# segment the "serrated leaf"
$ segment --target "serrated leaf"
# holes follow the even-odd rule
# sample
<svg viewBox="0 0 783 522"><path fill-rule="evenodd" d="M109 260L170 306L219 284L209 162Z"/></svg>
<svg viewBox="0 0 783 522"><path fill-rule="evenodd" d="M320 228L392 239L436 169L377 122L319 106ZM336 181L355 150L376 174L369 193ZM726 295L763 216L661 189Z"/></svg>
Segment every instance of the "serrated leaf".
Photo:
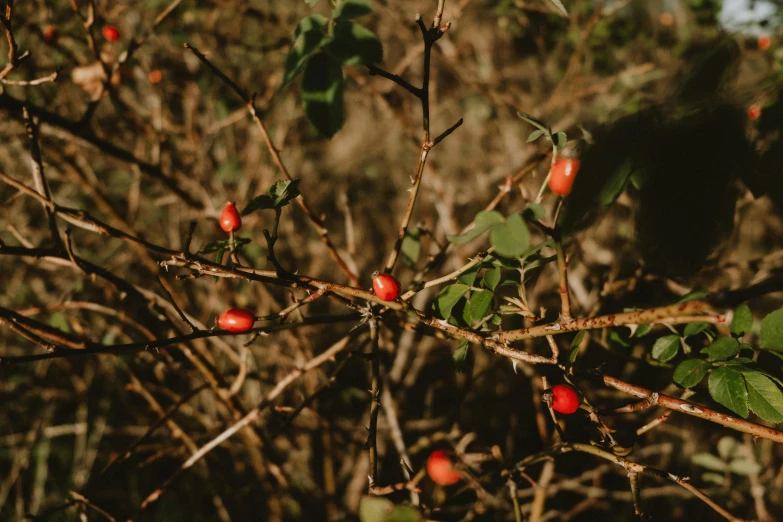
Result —
<svg viewBox="0 0 783 522"><path fill-rule="evenodd" d="M732 335L739 338L743 337L749 333L753 324L753 316L751 311L747 304L741 304L735 309L733 318L730 327L730 331Z"/></svg>
<svg viewBox="0 0 783 522"><path fill-rule="evenodd" d="M296 77L310 57L318 50L327 37L326 30L328 19L322 15L316 14L312 14L301 20L295 29L291 48L286 58L283 84L281 88L286 86Z"/></svg>
<svg viewBox="0 0 783 522"><path fill-rule="evenodd" d="M345 21L338 21L335 25L333 35L323 46L323 50L338 62L346 65L373 64L383 60L383 47L377 36L372 31L357 23Z"/></svg>
<svg viewBox="0 0 783 522"><path fill-rule="evenodd" d="M366 496L361 499L359 506L359 517L361 522L384 522L386 518L394 509L394 504L387 499L375 496Z"/></svg>
<svg viewBox="0 0 783 522"><path fill-rule="evenodd" d="M725 366L716 368L711 373L708 380L708 386L710 394L715 401L744 418L748 417L748 392L745 385L745 381L741 373L731 368Z"/></svg>
<svg viewBox="0 0 783 522"><path fill-rule="evenodd" d="M494 294L491 290L483 290L481 291L474 291L469 298L466 309L471 326L475 322L479 321L487 316L491 308L493 302Z"/></svg>
<svg viewBox="0 0 783 522"><path fill-rule="evenodd" d="M478 273L481 268L481 264L475 266L464 272L457 277L457 281L464 284L469 286L473 286L476 280Z"/></svg>
<svg viewBox="0 0 783 522"><path fill-rule="evenodd" d="M721 337L712 342L708 347L703 350L712 361L724 361L738 355L740 350L740 344L734 337Z"/></svg>
<svg viewBox="0 0 783 522"><path fill-rule="evenodd" d="M569 351L569 362L574 363L578 355L579 347L585 335L585 331L581 329L572 340L570 344Z"/></svg>
<svg viewBox="0 0 783 522"><path fill-rule="evenodd" d="M494 291L498 285L500 281L501 275L501 270L499 267L495 267L486 271L483 276L483 284L490 290Z"/></svg>
<svg viewBox="0 0 783 522"><path fill-rule="evenodd" d="M496 211L482 211L477 214L474 220L474 226L461 235L453 236L452 235L448 236L449 241L457 245L462 245L471 241L487 231L495 225L504 221L503 215Z"/></svg>
<svg viewBox="0 0 783 522"><path fill-rule="evenodd" d="M292 180L281 180L274 183L270 188L266 194L258 196L252 200L241 212L243 217L257 210L272 209L278 209L283 207L300 195L298 187L300 182L299 178Z"/></svg>
<svg viewBox="0 0 783 522"><path fill-rule="evenodd" d="M419 228L410 228L406 233L404 237L400 248L400 252L403 262L410 268L415 268L420 254L421 246L420 240L421 232Z"/></svg>
<svg viewBox="0 0 783 522"><path fill-rule="evenodd" d="M559 132L554 135L554 142L557 148L561 149L566 146L567 142L567 136L565 132Z"/></svg>
<svg viewBox="0 0 783 522"><path fill-rule="evenodd" d="M762 320L760 334L760 347L772 350L783 351L783 307L769 314Z"/></svg>
<svg viewBox="0 0 783 522"><path fill-rule="evenodd" d="M536 118L528 114L521 111L517 111L517 115L521 118L534 126L545 134L550 136L550 131L548 127L542 122Z"/></svg>
<svg viewBox="0 0 783 522"><path fill-rule="evenodd" d="M783 393L774 382L760 372L743 372L748 394L750 410L763 419L769 422L778 423L783 422Z"/></svg>
<svg viewBox="0 0 783 522"><path fill-rule="evenodd" d="M309 120L320 134L328 138L332 138L344 123L344 107L343 92L344 86L343 71L340 63L325 53L320 52L311 57L305 68L301 86L302 90L301 97L305 112Z"/></svg>
<svg viewBox="0 0 783 522"><path fill-rule="evenodd" d="M561 0L550 0L563 14L563 15L567 17L568 15L567 11Z"/></svg>
<svg viewBox="0 0 783 522"><path fill-rule="evenodd" d="M692 322L687 324L684 330L683 335L685 337L691 337L696 335L710 328L710 324L705 322Z"/></svg>
<svg viewBox="0 0 783 522"><path fill-rule="evenodd" d="M544 136L544 131L539 129L538 129L530 133L527 139L527 142L530 143L536 140L542 136L543 134Z"/></svg>
<svg viewBox="0 0 783 522"><path fill-rule="evenodd" d="M727 463L718 457L710 453L703 452L694 454L691 458L691 462L696 465L713 471L722 472L727 469Z"/></svg>
<svg viewBox="0 0 783 522"><path fill-rule="evenodd" d="M652 353L652 357L656 360L663 362L667 362L676 356L680 345L680 337L677 335L667 335L656 340L653 346Z"/></svg>
<svg viewBox="0 0 783 522"><path fill-rule="evenodd" d="M689 359L680 363L675 370L673 377L674 382L685 388L692 388L701 382L711 365L707 361L700 359Z"/></svg>
<svg viewBox="0 0 783 522"><path fill-rule="evenodd" d="M529 246L530 235L526 224L519 213L514 213L507 217L505 222L494 225L490 232L490 241L497 254L504 257L513 258L521 257L525 253Z"/></svg>
<svg viewBox="0 0 783 522"><path fill-rule="evenodd" d="M454 351L453 356L454 363L458 370L461 370L466 360L468 354L469 346L468 341L463 339L460 343L459 347Z"/></svg>
<svg viewBox="0 0 783 522"><path fill-rule="evenodd" d="M460 284L453 284L444 288L438 295L433 304L434 309L438 312L443 319L447 319L451 316L452 310L457 303L463 298L470 288L468 285Z"/></svg>
<svg viewBox="0 0 783 522"><path fill-rule="evenodd" d="M342 19L345 20L351 19L366 15L372 12L372 9L368 0L341 0L333 11L332 16L333 19L338 20Z"/></svg>

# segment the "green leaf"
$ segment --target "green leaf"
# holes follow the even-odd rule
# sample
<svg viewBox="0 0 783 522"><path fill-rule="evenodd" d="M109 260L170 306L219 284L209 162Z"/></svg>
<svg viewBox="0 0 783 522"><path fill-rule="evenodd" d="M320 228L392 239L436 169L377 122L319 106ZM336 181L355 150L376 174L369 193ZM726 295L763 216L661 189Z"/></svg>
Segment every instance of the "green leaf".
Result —
<svg viewBox="0 0 783 522"><path fill-rule="evenodd" d="M474 220L474 226L461 235L455 236L448 236L449 241L457 245L462 245L471 241L487 231L495 225L504 222L503 215L496 211L482 211L477 214Z"/></svg>
<svg viewBox="0 0 783 522"><path fill-rule="evenodd" d="M624 348L630 347L629 337L623 330L622 332L614 328L609 331L607 338L608 342L612 345L615 345Z"/></svg>
<svg viewBox="0 0 783 522"><path fill-rule="evenodd" d="M687 359L679 364L673 375L674 382L685 388L692 388L701 382L710 366L708 362L702 359Z"/></svg>
<svg viewBox="0 0 783 522"><path fill-rule="evenodd" d="M535 203L530 203L525 209L522 213L523 218L529 221L533 221L542 219L545 215L545 210L542 204Z"/></svg>
<svg viewBox="0 0 783 522"><path fill-rule="evenodd" d="M731 461L728 465L728 470L735 474L743 476L750 476L748 475L759 473L762 469L761 465L751 458L739 458Z"/></svg>
<svg viewBox="0 0 783 522"><path fill-rule="evenodd" d="M338 62L348 65L367 64L374 64L383 60L383 48L379 39L372 31L357 23L345 21L337 21L332 38L323 46L323 50Z"/></svg>
<svg viewBox="0 0 783 522"><path fill-rule="evenodd" d="M570 344L569 351L569 359L571 363L574 363L578 355L579 347L585 335L585 331L581 329L577 334L572 340Z"/></svg>
<svg viewBox="0 0 783 522"><path fill-rule="evenodd" d="M466 285L471 286L474 284L481 266L480 264L479 264L464 272L457 277L457 281Z"/></svg>
<svg viewBox="0 0 783 522"><path fill-rule="evenodd" d="M456 366L458 370L461 370L466 360L468 354L469 346L469 342L463 339L460 343L459 347L454 351L453 355L453 359Z"/></svg>
<svg viewBox="0 0 783 522"><path fill-rule="evenodd" d="M707 354L712 361L724 361L738 355L740 350L740 344L734 337L721 337L712 342L709 346L702 351L702 352Z"/></svg>
<svg viewBox="0 0 783 522"><path fill-rule="evenodd" d="M483 276L483 282L486 287L494 292L500 281L501 275L501 271L500 267L495 267L486 271Z"/></svg>
<svg viewBox="0 0 783 522"><path fill-rule="evenodd" d="M726 436L721 438L718 442L717 447L719 455L727 462L737 449L739 445L739 441L731 436Z"/></svg>
<svg viewBox="0 0 783 522"><path fill-rule="evenodd" d="M434 309L438 312L443 319L448 319L451 315L453 307L463 298L470 288L468 285L460 284L454 284L446 287L439 293L433 305Z"/></svg>
<svg viewBox="0 0 783 522"><path fill-rule="evenodd" d="M487 316L493 303L494 293L489 290L483 290L481 291L474 291L469 298L466 309L471 325Z"/></svg>
<svg viewBox="0 0 783 522"><path fill-rule="evenodd" d="M361 522L384 522L386 518L394 509L394 504L387 499L375 496L366 496L361 499L359 507L359 517Z"/></svg>
<svg viewBox="0 0 783 522"><path fill-rule="evenodd" d="M53 327L65 332L71 332L71 328L69 323L67 319L63 313L59 311L54 311L50 317L49 325Z"/></svg>
<svg viewBox="0 0 783 522"><path fill-rule="evenodd" d="M563 14L563 15L567 17L568 15L567 11L561 0L550 0Z"/></svg>
<svg viewBox="0 0 783 522"><path fill-rule="evenodd" d="M310 8L314 7L320 1L318 0L305 0L305 4L306 2Z"/></svg>
<svg viewBox="0 0 783 522"><path fill-rule="evenodd" d="M734 369L725 366L716 368L711 373L708 380L708 386L710 394L715 401L744 418L748 417L748 394L742 374Z"/></svg>
<svg viewBox="0 0 783 522"><path fill-rule="evenodd" d="M497 224L491 229L490 236L490 241L495 250L500 256L512 258L520 257L527 251L529 244L530 236L527 226L519 213L514 213L508 217L504 223Z"/></svg>
<svg viewBox="0 0 783 522"><path fill-rule="evenodd" d="M710 324L705 322L692 322L687 324L684 330L683 336L687 338L694 336L710 328Z"/></svg>
<svg viewBox="0 0 783 522"><path fill-rule="evenodd" d="M567 143L567 136L565 132L559 132L554 135L554 142L557 148L562 149Z"/></svg>
<svg viewBox="0 0 783 522"><path fill-rule="evenodd" d="M420 240L421 232L419 228L412 228L407 230L401 245L400 250L403 262L410 268L415 268L417 262L420 254L421 247Z"/></svg>
<svg viewBox="0 0 783 522"><path fill-rule="evenodd" d="M667 362L676 356L680 346L680 337L677 335L668 335L657 339L653 346L652 353L652 357L656 360L663 362Z"/></svg>
<svg viewBox="0 0 783 522"><path fill-rule="evenodd" d="M760 347L772 350L783 351L783 307L766 316L762 321L760 335Z"/></svg>
<svg viewBox="0 0 783 522"><path fill-rule="evenodd" d="M420 522L422 519L420 512L413 508L414 507L400 505L395 507L391 513L382 522Z"/></svg>
<svg viewBox="0 0 783 522"><path fill-rule="evenodd" d="M646 335L652 330L652 326L649 324L640 324L634 333L632 337L638 338L642 337Z"/></svg>
<svg viewBox="0 0 783 522"><path fill-rule="evenodd" d="M733 336L739 338L743 337L749 333L753 324L753 316L751 311L747 304L741 304L735 309L733 318L730 327L730 331Z"/></svg>
<svg viewBox="0 0 783 522"><path fill-rule="evenodd" d="M208 254L216 252L220 250L229 250L231 245L230 240L217 240L212 242L211 242L201 248L197 253L197 255ZM251 239L244 237L235 237L234 241L237 246L240 246L245 244L250 243Z"/></svg>
<svg viewBox="0 0 783 522"><path fill-rule="evenodd" d="M774 382L760 372L742 372L747 388L750 410L763 419L769 422L775 423L779 423L783 422L783 393Z"/></svg>
<svg viewBox="0 0 783 522"><path fill-rule="evenodd" d="M266 194L258 196L252 200L241 212L243 217L257 210L270 209L280 209L300 195L298 187L300 182L299 178L292 180L281 180L274 183L270 188Z"/></svg>
<svg viewBox="0 0 783 522"><path fill-rule="evenodd" d="M551 132L547 126L542 122L534 117L521 111L517 111L517 115L521 118L534 126L543 132L545 134L550 136Z"/></svg>
<svg viewBox="0 0 783 522"><path fill-rule="evenodd" d="M312 14L301 20L294 31L292 46L287 56L285 64L285 73L282 88L289 84L298 74L308 60L320 47L327 37L326 30L328 19L322 15L316 14Z"/></svg>
<svg viewBox="0 0 783 522"><path fill-rule="evenodd" d="M695 454L691 457L691 462L696 465L713 471L722 472L727 469L727 463L720 458L710 453L703 452Z"/></svg>
<svg viewBox="0 0 783 522"><path fill-rule="evenodd" d="M542 130L538 129L534 131L528 136L527 141L529 143L534 141L541 137L541 136L546 133Z"/></svg>
<svg viewBox="0 0 783 522"><path fill-rule="evenodd" d="M341 64L325 53L317 53L308 62L303 75L302 84L302 100L307 117L320 134L328 138L332 138L344 123L343 82L343 72Z"/></svg>
<svg viewBox="0 0 783 522"><path fill-rule="evenodd" d="M690 292L681 298L677 303L685 303L690 301L702 299L708 296L708 292L705 290L695 290Z"/></svg>
<svg viewBox="0 0 783 522"><path fill-rule="evenodd" d="M332 18L336 20L346 20L355 18L366 15L372 12L370 5L368 0L341 0L332 12Z"/></svg>
<svg viewBox="0 0 783 522"><path fill-rule="evenodd" d="M715 484L719 486L724 486L726 482L726 477L722 474L711 472L705 472L701 476L702 481L711 483Z"/></svg>

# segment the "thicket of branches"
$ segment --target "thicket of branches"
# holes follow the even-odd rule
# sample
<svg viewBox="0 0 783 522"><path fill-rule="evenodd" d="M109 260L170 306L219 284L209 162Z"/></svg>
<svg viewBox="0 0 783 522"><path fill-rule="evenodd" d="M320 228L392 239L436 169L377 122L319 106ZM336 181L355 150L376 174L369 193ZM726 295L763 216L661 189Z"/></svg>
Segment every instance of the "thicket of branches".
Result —
<svg viewBox="0 0 783 522"><path fill-rule="evenodd" d="M1 19L7 55L0 71L0 427L0 518L44 520L358 520L362 522L437 520L775 520L783 517L783 370L783 219L781 55L777 17L745 34L726 34L716 21L720 5L713 1L422 1L310 0L303 2L160 1L6 2ZM558 162L580 160L572 191L559 196L549 189ZM256 316L252 331L231 332L217 326L217 316L241 307ZM440 485L426 464L436 450L446 450L456 473L452 485ZM552 387L560 383L574 388L581 408L569 415L552 410ZM374 273L391 274L403 284L400 298L384 300L372 290ZM236 202L243 225L228 234L217 225L226 202Z"/></svg>

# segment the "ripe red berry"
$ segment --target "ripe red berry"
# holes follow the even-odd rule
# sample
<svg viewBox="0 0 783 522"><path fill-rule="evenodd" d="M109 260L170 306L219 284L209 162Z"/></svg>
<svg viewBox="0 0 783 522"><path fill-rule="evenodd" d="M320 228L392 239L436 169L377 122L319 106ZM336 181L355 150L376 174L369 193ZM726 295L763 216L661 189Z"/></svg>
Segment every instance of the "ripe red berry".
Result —
<svg viewBox="0 0 783 522"><path fill-rule="evenodd" d="M561 196L566 196L570 194L575 178L580 166L580 161L575 158L558 158L552 166L548 185L551 191Z"/></svg>
<svg viewBox="0 0 783 522"><path fill-rule="evenodd" d="M447 450L435 450L429 457L426 464L427 473L434 482L442 486L449 486L454 484L461 480L462 476L460 472L454 469L450 454Z"/></svg>
<svg viewBox="0 0 783 522"><path fill-rule="evenodd" d="M757 41L759 49L763 51L768 50L771 44L771 38L767 35L762 35L760 36L759 36Z"/></svg>
<svg viewBox="0 0 783 522"><path fill-rule="evenodd" d="M120 32L116 27L111 25L103 26L102 33L103 37L107 40L113 42L118 40L120 36Z"/></svg>
<svg viewBox="0 0 783 522"><path fill-rule="evenodd" d="M58 38L58 32L56 26L52 25L47 25L43 31L43 35L44 39L48 42L55 42Z"/></svg>
<svg viewBox="0 0 783 522"><path fill-rule="evenodd" d="M395 277L389 274L379 274L373 277L373 289L376 295L381 299L388 302L394 301L399 297L401 289L401 284Z"/></svg>
<svg viewBox="0 0 783 522"><path fill-rule="evenodd" d="M755 120L759 118L761 114L761 108L756 104L752 104L748 109L748 116L751 120Z"/></svg>
<svg viewBox="0 0 783 522"><path fill-rule="evenodd" d="M244 332L249 330L252 328L256 318L254 313L246 309L230 309L219 316L217 323L219 327L231 332Z"/></svg>
<svg viewBox="0 0 783 522"><path fill-rule="evenodd" d="M552 408L557 412L564 414L572 414L578 410L581 402L579 395L573 387L563 384L558 384L551 389L552 397Z"/></svg>
<svg viewBox="0 0 783 522"><path fill-rule="evenodd" d="M233 202L229 202L225 207L222 212L219 220L221 229L228 233L234 232L240 229L242 222L241 217L236 207Z"/></svg>

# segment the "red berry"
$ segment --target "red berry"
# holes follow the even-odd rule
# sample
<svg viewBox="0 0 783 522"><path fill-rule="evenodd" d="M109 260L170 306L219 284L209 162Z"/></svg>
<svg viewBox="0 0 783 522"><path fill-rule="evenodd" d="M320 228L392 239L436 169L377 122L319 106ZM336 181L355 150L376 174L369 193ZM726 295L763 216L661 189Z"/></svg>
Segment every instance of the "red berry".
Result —
<svg viewBox="0 0 783 522"><path fill-rule="evenodd" d="M562 384L557 384L551 390L553 399L552 402L552 408L557 412L565 414L571 414L577 411L579 408L581 401L578 394L574 388L568 385Z"/></svg>
<svg viewBox="0 0 783 522"><path fill-rule="evenodd" d="M575 178L580 166L580 161L575 158L558 158L552 166L548 185L551 191L561 196L566 196L570 194Z"/></svg>
<svg viewBox="0 0 783 522"><path fill-rule="evenodd" d="M751 120L755 120L759 118L761 114L761 109L758 105L754 104L748 108L748 116Z"/></svg>
<svg viewBox="0 0 783 522"><path fill-rule="evenodd" d="M108 25L103 27L102 32L103 37L107 40L113 42L118 40L120 36L119 30L114 26Z"/></svg>
<svg viewBox="0 0 783 522"><path fill-rule="evenodd" d="M231 332L244 332L249 330L252 328L256 318L252 311L245 309L230 309L219 316L217 323L221 328Z"/></svg>
<svg viewBox="0 0 783 522"><path fill-rule="evenodd" d="M771 38L767 35L763 35L759 36L757 41L759 49L763 51L769 49L769 48L771 44Z"/></svg>
<svg viewBox="0 0 783 522"><path fill-rule="evenodd" d="M373 277L373 289L376 295L381 299L388 302L394 301L399 297L401 289L401 284L396 278L389 274L380 274Z"/></svg>
<svg viewBox="0 0 783 522"><path fill-rule="evenodd" d="M450 486L460 481L462 477L461 473L454 468L449 452L445 450L435 450L429 457L426 464L427 473L434 482L442 486Z"/></svg>
<svg viewBox="0 0 783 522"><path fill-rule="evenodd" d="M55 42L58 38L58 32L56 26L52 25L47 25L43 31L43 35L44 39L48 42Z"/></svg>
<svg viewBox="0 0 783 522"><path fill-rule="evenodd" d="M236 231L240 229L242 222L241 217L236 207L233 202L229 202L223 210L220 217L220 226L224 231L228 233Z"/></svg>

